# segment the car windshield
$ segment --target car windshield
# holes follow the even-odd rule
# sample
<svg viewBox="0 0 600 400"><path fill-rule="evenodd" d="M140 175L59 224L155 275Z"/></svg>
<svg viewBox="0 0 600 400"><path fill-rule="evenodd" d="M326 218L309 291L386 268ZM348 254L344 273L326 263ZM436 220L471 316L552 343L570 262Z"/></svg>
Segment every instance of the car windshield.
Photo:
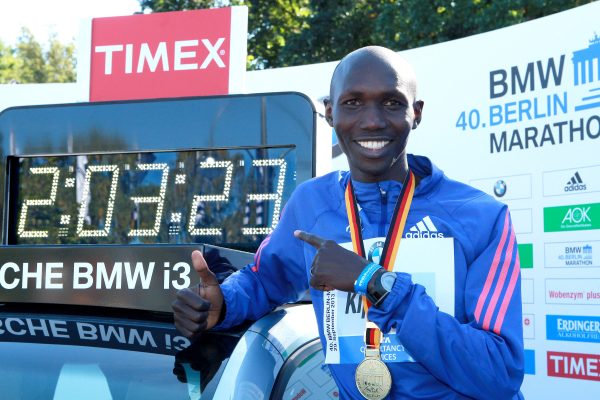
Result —
<svg viewBox="0 0 600 400"><path fill-rule="evenodd" d="M95 399L196 399L210 397L219 381L222 372L240 336L235 334L206 332L190 345L188 340L179 336L173 325L169 323L69 316L54 316L50 318L40 318L37 314L0 313L0 399L72 399L76 398Z"/></svg>
<svg viewBox="0 0 600 400"><path fill-rule="evenodd" d="M87 399L140 399L189 398L189 391L199 390L189 378L190 383L182 383L174 373L174 356L132 351L78 346L29 343L0 343L0 353L6 356L0 365L0 392L3 398L16 399L71 399L83 396ZM199 372L197 382L199 386Z"/></svg>

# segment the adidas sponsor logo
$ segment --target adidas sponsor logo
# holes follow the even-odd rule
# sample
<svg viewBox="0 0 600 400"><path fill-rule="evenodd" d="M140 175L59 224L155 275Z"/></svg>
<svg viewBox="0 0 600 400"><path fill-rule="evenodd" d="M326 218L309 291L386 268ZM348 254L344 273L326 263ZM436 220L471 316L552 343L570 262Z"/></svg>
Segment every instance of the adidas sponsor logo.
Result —
<svg viewBox="0 0 600 400"><path fill-rule="evenodd" d="M412 227L409 230L405 235L406 238L443 238L444 236L443 232L438 232L438 230L428 215Z"/></svg>
<svg viewBox="0 0 600 400"><path fill-rule="evenodd" d="M567 192L575 191L586 190L586 184L584 184L582 179L578 172L576 172L568 182L564 188L564 191Z"/></svg>

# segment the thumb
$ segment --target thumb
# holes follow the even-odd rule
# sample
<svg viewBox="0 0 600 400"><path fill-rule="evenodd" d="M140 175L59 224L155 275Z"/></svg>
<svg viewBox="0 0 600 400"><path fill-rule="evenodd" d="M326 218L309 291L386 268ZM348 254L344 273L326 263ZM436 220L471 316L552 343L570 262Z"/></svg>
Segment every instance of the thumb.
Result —
<svg viewBox="0 0 600 400"><path fill-rule="evenodd" d="M217 279L215 275L209 268L202 254L199 250L194 250L192 253L192 263L194 268L197 272L199 276L203 286L219 286Z"/></svg>

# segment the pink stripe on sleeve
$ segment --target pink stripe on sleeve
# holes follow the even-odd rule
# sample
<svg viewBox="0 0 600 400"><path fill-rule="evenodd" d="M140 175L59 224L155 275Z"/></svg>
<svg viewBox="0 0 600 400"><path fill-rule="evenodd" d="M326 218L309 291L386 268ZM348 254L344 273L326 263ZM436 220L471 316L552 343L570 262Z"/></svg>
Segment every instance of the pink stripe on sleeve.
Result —
<svg viewBox="0 0 600 400"><path fill-rule="evenodd" d="M488 306L482 326L484 330L489 330L491 320L500 295L504 286L510 267L513 254L514 245L515 241L515 237L514 232L511 232L509 243L498 281L496 284L492 297Z"/></svg>
<svg viewBox="0 0 600 400"><path fill-rule="evenodd" d="M260 258L262 251L262 250L270 241L271 236L269 234L263 241L260 245L255 255L254 259L255 265L250 269L254 272L258 272L258 271L260 264Z"/></svg>
<svg viewBox="0 0 600 400"><path fill-rule="evenodd" d="M475 311L475 317L478 323L480 319L481 312L490 289L500 260L500 255L505 244L508 231L508 212L506 212L503 230L500 241L496 250L493 260L492 264L488 273L487 278L482 291L478 299Z"/></svg>
<svg viewBox="0 0 600 400"><path fill-rule="evenodd" d="M512 272L509 284L501 305L500 311L495 324L493 330L496 334L499 334L501 329L506 312L514 291L516 284L520 271L520 264L518 256L517 257L516 262Z"/></svg>

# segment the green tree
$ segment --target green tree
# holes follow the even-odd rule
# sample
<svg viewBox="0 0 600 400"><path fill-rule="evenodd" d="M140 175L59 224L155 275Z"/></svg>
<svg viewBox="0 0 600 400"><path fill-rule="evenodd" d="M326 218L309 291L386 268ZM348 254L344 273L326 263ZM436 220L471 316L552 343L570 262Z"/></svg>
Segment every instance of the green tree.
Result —
<svg viewBox="0 0 600 400"><path fill-rule="evenodd" d="M73 82L77 79L75 69L76 63L74 54L75 48L73 44L64 45L57 40L56 35L51 36L46 51L27 28L23 28L20 36L15 47L12 48L0 42L0 84L14 82L22 83Z"/></svg>
<svg viewBox="0 0 600 400"><path fill-rule="evenodd" d="M63 45L56 37L56 35L51 35L49 43L49 48L45 56L46 63L45 64L46 81L59 83L74 82L76 81L75 60L75 47L73 43Z"/></svg>
<svg viewBox="0 0 600 400"><path fill-rule="evenodd" d="M43 53L41 44L35 40L34 36L27 28L23 28L21 35L18 40L16 51L16 56L20 58L23 62L19 77L19 83L40 83L47 82L44 54Z"/></svg>
<svg viewBox="0 0 600 400"><path fill-rule="evenodd" d="M18 81L18 75L22 64L22 60L16 57L14 49L6 45L0 40L0 83L9 83Z"/></svg>
<svg viewBox="0 0 600 400"><path fill-rule="evenodd" d="M248 65L253 69L298 65L337 60L352 50L365 45L373 44L382 45L397 51L438 43L492 30L531 20L591 2L594 0L507 0L503 1L481 0L310 0L234 0L230 2L203 0L140 0L141 7L156 12L236 5L246 5L249 9L248 44Z"/></svg>

